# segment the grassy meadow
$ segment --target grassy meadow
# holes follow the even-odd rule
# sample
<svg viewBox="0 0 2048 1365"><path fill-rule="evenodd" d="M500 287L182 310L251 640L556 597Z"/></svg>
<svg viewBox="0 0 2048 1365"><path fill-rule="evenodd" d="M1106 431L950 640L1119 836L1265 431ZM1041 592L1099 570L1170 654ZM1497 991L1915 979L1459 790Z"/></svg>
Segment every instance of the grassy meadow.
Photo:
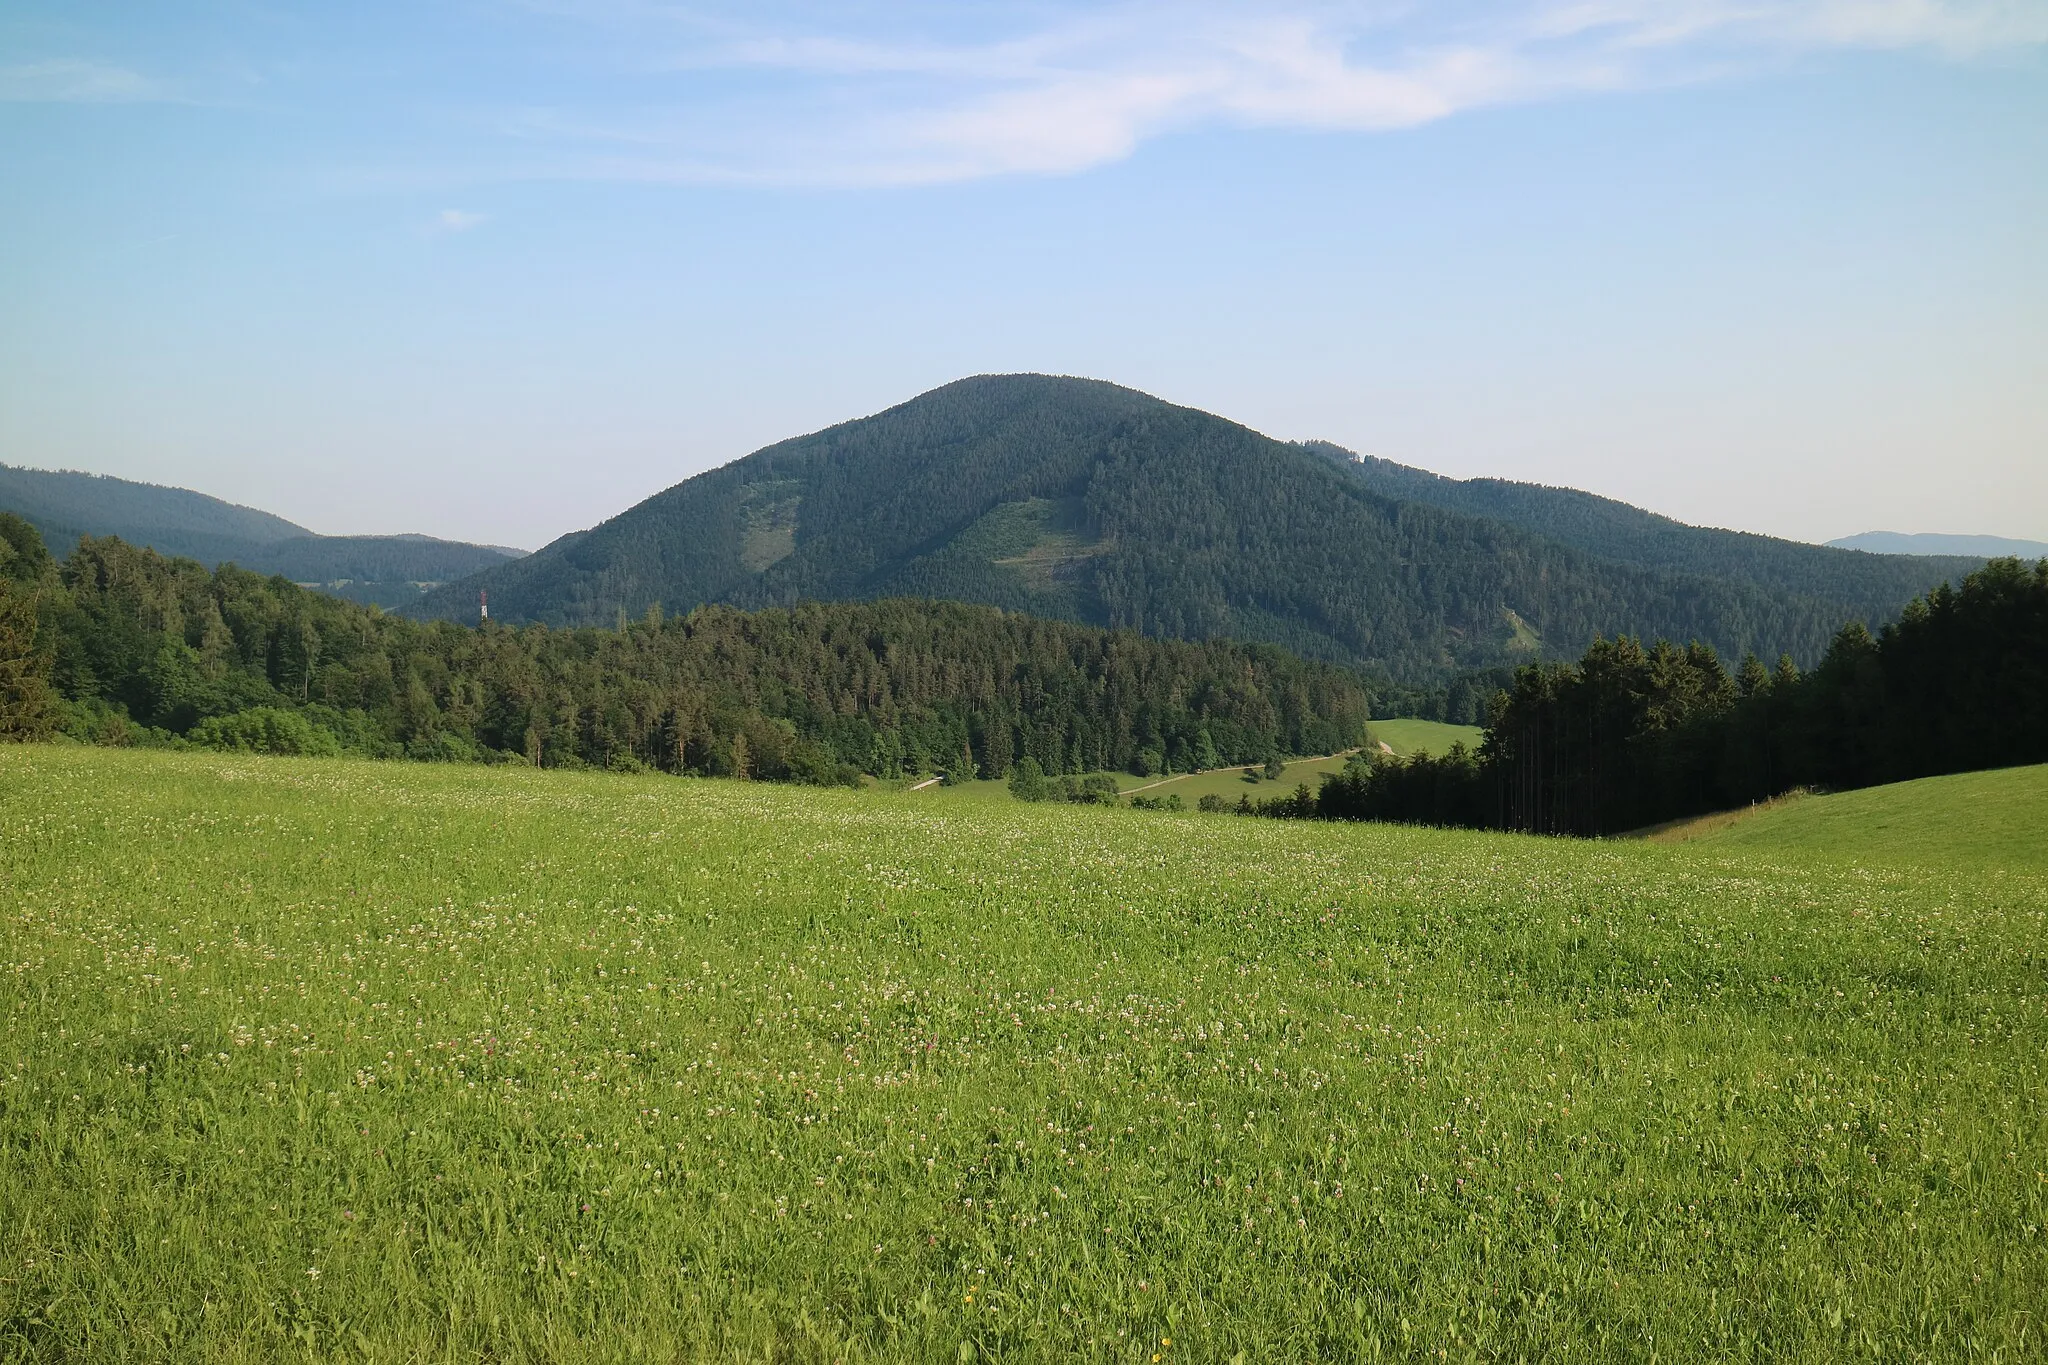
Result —
<svg viewBox="0 0 2048 1365"><path fill-rule="evenodd" d="M1384 744L1396 754L1404 757L1415 753L1444 754L1455 744L1463 743L1468 749L1477 750L1486 735L1481 727L1407 718L1373 720L1368 727L1368 740L1374 744Z"/></svg>
<svg viewBox="0 0 2048 1365"><path fill-rule="evenodd" d="M1706 816L1661 827L1645 836L1659 842L1696 844L1716 851L1841 858L1881 864L1902 863L1975 869L2018 867L2048 874L2048 764L1941 776L1827 795L1798 794L1745 810Z"/></svg>
<svg viewBox="0 0 2048 1365"><path fill-rule="evenodd" d="M2009 1360L2041 1359L2048 1280L2047 872L2037 862L1886 864L1805 843L1583 842L594 774L0 746L0 939L7 1045L0 1100L0 1358L214 1360Z"/></svg>

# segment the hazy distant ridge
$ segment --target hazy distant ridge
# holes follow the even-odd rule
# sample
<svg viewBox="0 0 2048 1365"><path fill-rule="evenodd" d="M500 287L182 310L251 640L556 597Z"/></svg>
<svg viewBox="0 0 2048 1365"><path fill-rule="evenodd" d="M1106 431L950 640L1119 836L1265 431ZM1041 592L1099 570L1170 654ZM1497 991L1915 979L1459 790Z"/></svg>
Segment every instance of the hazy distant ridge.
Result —
<svg viewBox="0 0 2048 1365"><path fill-rule="evenodd" d="M63 555L80 536L117 536L125 541L212 566L229 562L262 574L280 574L299 582L323 584L350 583L343 595L397 606L417 595L411 583L451 581L503 563L523 552L407 534L384 536L322 536L278 516L189 490L72 471L50 471L0 465L0 510L16 512L37 526L54 553Z"/></svg>
<svg viewBox="0 0 2048 1365"><path fill-rule="evenodd" d="M313 531L272 514L185 489L75 471L51 471L0 464L0 510L12 510L40 526L51 524L96 535L117 534L132 540L130 532L151 531L193 538L194 543L210 544L215 540L260 544L315 535Z"/></svg>
<svg viewBox="0 0 2048 1365"><path fill-rule="evenodd" d="M1870 531L1826 542L1830 547L1882 554L1925 556L1973 556L1987 558L2014 556L2033 559L2048 557L2048 543L1986 535Z"/></svg>

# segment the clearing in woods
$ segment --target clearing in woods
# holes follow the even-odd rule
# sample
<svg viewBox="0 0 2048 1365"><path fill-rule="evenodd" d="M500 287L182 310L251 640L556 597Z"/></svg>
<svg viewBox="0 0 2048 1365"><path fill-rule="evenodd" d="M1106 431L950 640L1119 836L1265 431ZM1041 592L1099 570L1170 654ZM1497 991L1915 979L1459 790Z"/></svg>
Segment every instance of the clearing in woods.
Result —
<svg viewBox="0 0 2048 1365"><path fill-rule="evenodd" d="M1257 801L1285 795L1304 784L1314 791L1323 775L1343 771L1348 755L1338 755L1290 760L1278 779L1264 779L1258 768L1227 768L1163 779L1118 777L1126 793L1139 791L1154 797L1177 794L1191 807L1206 795L1217 795L1234 806L1242 795ZM1400 757L1419 752L1442 754L1457 742L1476 749L1485 732L1478 728L1421 720L1375 720L1368 725L1367 743L1376 748L1382 743Z"/></svg>
<svg viewBox="0 0 2048 1365"><path fill-rule="evenodd" d="M1448 752L1453 745L1462 743L1466 748L1477 751L1486 734L1481 727L1415 719L1386 719L1369 722L1368 741L1376 745L1383 743L1397 755L1404 756L1420 752L1438 755Z"/></svg>
<svg viewBox="0 0 2048 1365"><path fill-rule="evenodd" d="M0 746L0 941L9 1053L0 1081L0 1349L13 1358L671 1359L1260 1361L1380 1358L1801 1360L2037 1357L2048 1290L2048 1031L2040 971L2048 874L2023 857L1902 866L1795 840L1765 850L1550 839L505 769ZM1998 789L2040 827L2041 784Z"/></svg>
<svg viewBox="0 0 2048 1365"><path fill-rule="evenodd" d="M1121 772L1108 774L1126 797L1140 795L1154 798L1177 794L1190 809L1205 795L1220 795L1234 806L1241 794L1260 800L1286 795L1304 782L1314 789L1322 774L1342 771L1347 755L1288 759L1283 776L1276 780L1248 777L1243 766L1166 776L1138 776ZM950 801L1015 801L1005 780L978 780L942 786L936 779L920 778L901 783L900 789ZM1255 764L1252 772L1262 772Z"/></svg>

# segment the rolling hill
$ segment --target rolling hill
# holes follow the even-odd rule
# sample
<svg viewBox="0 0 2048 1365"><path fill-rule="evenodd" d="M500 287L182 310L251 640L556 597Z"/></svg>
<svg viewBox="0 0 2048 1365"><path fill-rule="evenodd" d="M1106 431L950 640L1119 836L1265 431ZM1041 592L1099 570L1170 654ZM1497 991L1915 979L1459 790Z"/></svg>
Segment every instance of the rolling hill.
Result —
<svg viewBox="0 0 2048 1365"><path fill-rule="evenodd" d="M2048 871L2048 845L2039 834L2048 821L2048 765L2033 765L1930 777L1826 795L1796 794L1750 808L1684 820L1643 832L1653 842L1688 844L1716 852L1798 857L1825 856L1864 862L1961 867L1977 874L1996 867Z"/></svg>
<svg viewBox="0 0 2048 1365"><path fill-rule="evenodd" d="M54 554L63 555L81 536L115 536L171 556L193 559L211 566L229 561L259 573L275 574L355 600L396 607L419 598L419 583L439 583L468 576L520 555L522 551L442 540L423 535L323 536L275 515L188 490L71 471L49 471L0 465L0 511L14 511L36 526Z"/></svg>
<svg viewBox="0 0 2048 1365"><path fill-rule="evenodd" d="M426 594L417 612L463 620L485 586L497 616L572 625L714 601L754 608L811 599L940 596L1181 639L1225 636L1277 643L1308 656L1374 667L1397 679L1439 678L1446 671L1577 652L1596 634L1622 632L1710 641L1725 652L1814 658L1844 620L1881 618L1973 561L1895 560L1689 527L1590 496L1543 489L1480 505L1420 480L1379 481L1333 449L1278 441L1221 418L1096 380L1012 374L962 379L879 414L780 443L676 485L592 529L564 537L530 557Z"/></svg>

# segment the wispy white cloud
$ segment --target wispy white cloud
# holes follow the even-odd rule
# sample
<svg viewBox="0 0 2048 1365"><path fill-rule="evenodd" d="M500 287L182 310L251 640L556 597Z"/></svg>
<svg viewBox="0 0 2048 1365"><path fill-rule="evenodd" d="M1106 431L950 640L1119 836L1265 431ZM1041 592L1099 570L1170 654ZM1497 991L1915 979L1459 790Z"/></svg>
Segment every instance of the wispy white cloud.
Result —
<svg viewBox="0 0 2048 1365"><path fill-rule="evenodd" d="M1545 16L1541 26L1556 35L1611 29L1631 47L1655 47L1709 41L1776 49L1834 47L1895 48L1925 47L1956 55L1972 55L1994 49L2048 42L2048 7L2035 0L1790 0L1780 3L1748 0L1579 0L1558 5Z"/></svg>
<svg viewBox="0 0 2048 1365"><path fill-rule="evenodd" d="M164 87L129 69L95 62L62 59L0 66L0 102L27 103L123 103L157 101L173 98Z"/></svg>
<svg viewBox="0 0 2048 1365"><path fill-rule="evenodd" d="M487 215L459 209L449 208L440 211L429 225L429 231L436 235L451 235L473 230L487 221Z"/></svg>
<svg viewBox="0 0 2048 1365"><path fill-rule="evenodd" d="M432 184L535 177L886 186L1079 171L1127 157L1151 139L1205 126L1371 133L1411 127L1485 108L1692 83L1847 50L1917 50L1946 61L2048 45L2048 0L975 0L497 0L491 43L470 43L467 23L439 36L445 43L362 74L375 95L359 121L404 141L412 177ZM116 64L58 58L0 67L0 102L126 102L177 99L165 84ZM270 61L272 102L353 87L346 51ZM461 233L482 220L452 209L432 230ZM350 175L386 182L406 176L388 164ZM219 87L218 58L212 84L190 73L178 90Z"/></svg>
<svg viewBox="0 0 2048 1365"><path fill-rule="evenodd" d="M1680 83L1832 49L1921 49L1950 59L2048 43L2048 0L1367 0L1123 0L1110 4L910 8L882 32L875 9L861 7L865 27L833 26L830 7L666 7L557 0L555 15L634 36L640 104L523 117L521 135L551 142L587 175L627 178L885 184L1078 171L1127 156L1148 139L1187 128L1219 125L1365 132L1411 127L1489 106ZM771 100L745 88L747 77L774 83Z"/></svg>

